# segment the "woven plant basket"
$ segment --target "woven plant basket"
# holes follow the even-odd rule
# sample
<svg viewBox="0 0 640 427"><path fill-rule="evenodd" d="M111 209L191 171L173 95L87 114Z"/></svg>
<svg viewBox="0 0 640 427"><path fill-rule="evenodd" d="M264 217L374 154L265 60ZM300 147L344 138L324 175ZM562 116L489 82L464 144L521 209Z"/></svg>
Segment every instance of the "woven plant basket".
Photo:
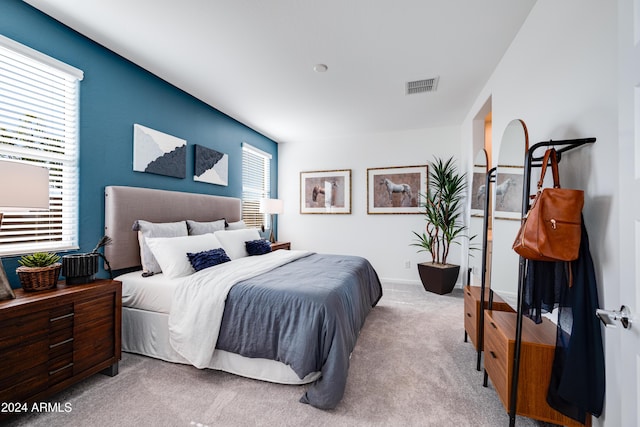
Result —
<svg viewBox="0 0 640 427"><path fill-rule="evenodd" d="M38 291L52 289L56 287L62 264L60 263L56 263L46 267L29 267L21 266L16 269L16 273L18 274L22 287L26 291Z"/></svg>

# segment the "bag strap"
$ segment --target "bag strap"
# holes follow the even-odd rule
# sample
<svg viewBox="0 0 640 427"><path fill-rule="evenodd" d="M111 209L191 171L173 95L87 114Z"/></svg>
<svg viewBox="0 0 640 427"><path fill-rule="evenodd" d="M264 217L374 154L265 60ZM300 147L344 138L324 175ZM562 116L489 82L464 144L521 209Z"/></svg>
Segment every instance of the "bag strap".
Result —
<svg viewBox="0 0 640 427"><path fill-rule="evenodd" d="M552 172L553 178L554 188L560 188L559 174L558 169L557 153L555 148L551 148L546 151L543 159L540 178L537 187L539 192L541 191L547 167L549 160L551 160Z"/></svg>

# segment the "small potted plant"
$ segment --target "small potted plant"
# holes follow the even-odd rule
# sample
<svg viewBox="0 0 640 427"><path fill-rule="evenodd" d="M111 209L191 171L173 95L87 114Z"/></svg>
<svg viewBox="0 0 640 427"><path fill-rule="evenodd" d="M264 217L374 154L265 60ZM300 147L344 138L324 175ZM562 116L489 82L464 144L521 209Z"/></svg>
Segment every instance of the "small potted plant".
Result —
<svg viewBox="0 0 640 427"><path fill-rule="evenodd" d="M438 158L429 163L428 186L427 194L421 194L423 212L426 222L425 231L421 233L413 232L416 237L415 242L411 244L420 248L417 252L429 252L431 256L431 261L418 264L419 274L425 290L441 294L445 294L452 291L458 277L460 265L448 264L447 260L452 243L458 243L457 239L465 236L466 227L463 222L464 201L467 184L465 173L459 173L452 157L445 161Z"/></svg>
<svg viewBox="0 0 640 427"><path fill-rule="evenodd" d="M24 291L35 291L51 289L56 287L61 268L60 258L57 254L46 252L37 252L32 254L22 256L17 262L21 265L16 270Z"/></svg>

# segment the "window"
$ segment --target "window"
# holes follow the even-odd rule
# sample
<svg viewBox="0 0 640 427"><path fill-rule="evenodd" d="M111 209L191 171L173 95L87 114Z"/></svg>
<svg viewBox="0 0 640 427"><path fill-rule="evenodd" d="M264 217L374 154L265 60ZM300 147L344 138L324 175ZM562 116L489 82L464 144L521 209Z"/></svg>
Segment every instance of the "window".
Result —
<svg viewBox="0 0 640 427"><path fill-rule="evenodd" d="M13 160L48 167L49 173L50 210L43 212L6 212L0 230L0 255L17 254L38 251L57 251L78 248L78 137L79 84L84 72L0 35L0 159ZM20 183L2 183L2 185L20 185Z"/></svg>
<svg viewBox="0 0 640 427"><path fill-rule="evenodd" d="M270 154L256 148L246 143L242 144L243 157L242 190L242 217L248 227L269 227L268 220L268 216L259 212L260 198L270 198L270 161L272 157Z"/></svg>

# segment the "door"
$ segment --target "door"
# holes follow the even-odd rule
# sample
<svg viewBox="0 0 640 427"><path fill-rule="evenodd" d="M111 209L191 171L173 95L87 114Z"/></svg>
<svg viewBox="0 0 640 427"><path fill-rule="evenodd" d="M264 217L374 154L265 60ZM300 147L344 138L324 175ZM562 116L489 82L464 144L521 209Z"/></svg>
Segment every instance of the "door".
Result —
<svg viewBox="0 0 640 427"><path fill-rule="evenodd" d="M605 339L615 345L607 347L616 351L607 353L607 357L614 358L606 365L614 368L607 372L607 386L611 387L619 384L618 389L612 392L620 398L620 426L640 426L640 343L640 254L640 0L618 0L619 14L619 118L620 199L620 297L617 307L612 307L613 301L607 303L607 309L619 309L622 304L628 307L635 322L630 329L624 329L618 323L618 329L605 329ZM614 413L609 416L614 402L608 402L606 410L607 425L617 417Z"/></svg>

